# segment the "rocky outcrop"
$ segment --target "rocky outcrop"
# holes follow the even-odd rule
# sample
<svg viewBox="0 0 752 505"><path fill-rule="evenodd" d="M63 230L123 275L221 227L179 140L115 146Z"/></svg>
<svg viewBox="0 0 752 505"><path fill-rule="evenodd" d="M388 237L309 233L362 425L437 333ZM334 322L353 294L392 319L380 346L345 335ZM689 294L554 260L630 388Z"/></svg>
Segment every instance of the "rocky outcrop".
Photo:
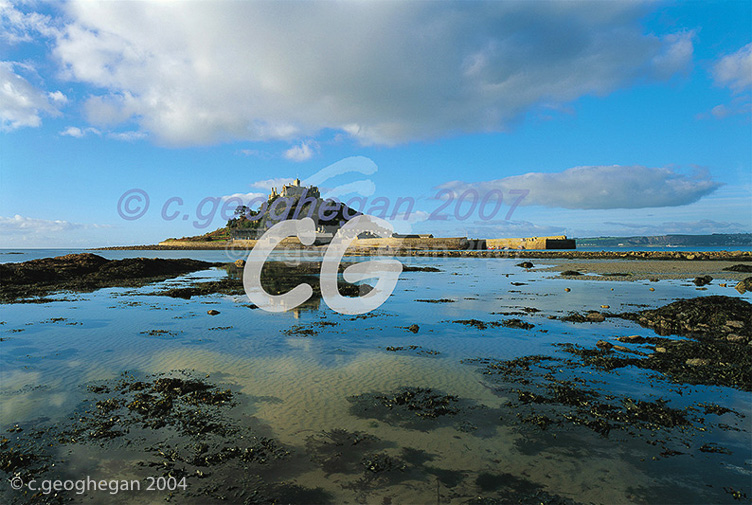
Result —
<svg viewBox="0 0 752 505"><path fill-rule="evenodd" d="M82 253L28 261L29 262L0 264L0 277L2 281L0 288L0 301L9 302L22 298L45 295L50 292L59 290L88 291L104 287L123 286L141 286L147 283L159 281L194 271L208 269L216 264L190 259L129 258L121 260L108 260L92 253Z"/></svg>
<svg viewBox="0 0 752 505"><path fill-rule="evenodd" d="M652 328L661 335L702 336L713 336L731 333L752 337L752 306L749 302L735 297L719 296L709 296L690 299L679 300L657 309L642 311L638 313L621 314L621 317L635 320L644 326Z"/></svg>

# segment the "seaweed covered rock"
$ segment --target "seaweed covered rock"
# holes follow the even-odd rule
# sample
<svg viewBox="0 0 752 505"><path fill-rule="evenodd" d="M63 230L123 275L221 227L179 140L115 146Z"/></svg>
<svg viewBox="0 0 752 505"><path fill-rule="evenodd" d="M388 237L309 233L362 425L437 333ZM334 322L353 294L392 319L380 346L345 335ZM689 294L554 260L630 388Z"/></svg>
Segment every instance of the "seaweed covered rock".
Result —
<svg viewBox="0 0 752 505"><path fill-rule="evenodd" d="M713 279L710 275L705 275L703 276L699 276L694 278L693 283L697 286L704 286L710 283Z"/></svg>
<svg viewBox="0 0 752 505"><path fill-rule="evenodd" d="M726 386L752 392L752 353L749 346L752 341L752 304L739 298L722 296L709 296L677 301L657 309L644 310L637 313L620 314L623 318L633 320L663 336L676 335L689 337L685 339L664 339L660 342L655 341L655 352L643 360L627 359L612 355L610 350L599 350L606 353L612 368L629 365L659 371L676 382Z"/></svg>
<svg viewBox="0 0 752 505"><path fill-rule="evenodd" d="M9 479L15 474L25 480L58 478L63 454L73 451L92 471L94 480L111 477L115 465L99 468L100 461L123 455L119 471L145 482L148 477L174 479L175 485L164 490L157 488L148 502L175 501L188 504L225 503L328 503L332 498L319 488L306 488L288 481L278 481L290 475L281 473L291 455L281 443L270 437L271 429L244 415L238 406L243 395L207 382L203 374L177 369L166 374L148 375L139 379L125 372L117 379L98 381L88 386L88 397L67 421L51 424L42 419L6 430L0 438L0 478ZM80 497L70 490L54 494L25 495L23 491L14 491L19 501L7 501L4 489L0 489L0 503L80 503Z"/></svg>
<svg viewBox="0 0 752 505"><path fill-rule="evenodd" d="M3 281L0 287L0 301L11 302L21 297L40 296L55 290L90 291L104 287L123 286L141 286L150 282L160 281L195 271L207 269L216 264L190 259L127 258L120 260L108 260L92 253L83 253L33 260L21 263L0 264L0 277Z"/></svg>
<svg viewBox="0 0 752 505"><path fill-rule="evenodd" d="M727 271L747 273L752 273L752 264L737 264L732 266L724 268L723 271Z"/></svg>
<svg viewBox="0 0 752 505"><path fill-rule="evenodd" d="M440 425L452 424L451 418L458 414L466 403L456 396L427 388L404 387L390 392L379 393L371 392L349 397L348 400L351 404L351 413L357 417L364 418L373 418L391 424L413 429L424 429L428 427L436 428Z"/></svg>
<svg viewBox="0 0 752 505"><path fill-rule="evenodd" d="M622 314L621 317L637 321L643 326L652 328L662 336L675 334L685 336L713 337L727 334L732 332L743 336L752 336L752 304L737 297L719 296L710 296L680 300L656 309L646 310L635 313Z"/></svg>

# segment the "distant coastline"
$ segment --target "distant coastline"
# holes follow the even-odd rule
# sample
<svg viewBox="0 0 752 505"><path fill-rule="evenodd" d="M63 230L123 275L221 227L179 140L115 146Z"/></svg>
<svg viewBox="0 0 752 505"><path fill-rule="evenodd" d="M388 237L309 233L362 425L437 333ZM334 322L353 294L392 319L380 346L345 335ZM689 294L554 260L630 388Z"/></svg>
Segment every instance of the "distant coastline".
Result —
<svg viewBox="0 0 752 505"><path fill-rule="evenodd" d="M612 237L600 237L580 238L576 239L578 247L622 247L626 248L635 247L752 247L752 233L733 234L689 235L683 234L677 234L650 236Z"/></svg>
<svg viewBox="0 0 752 505"><path fill-rule="evenodd" d="M752 248L752 233L738 234L686 235L639 236L629 237L597 237L576 239L578 250L494 249L478 248L465 250L446 247L442 249L412 247L405 249L394 247L383 248L359 247L358 243L353 244L350 254L361 255L370 254L450 256L454 256L460 253L464 256L498 256L556 258L620 258L695 259L711 259L746 258L751 254L743 249ZM169 239L158 244L148 245L114 246L92 248L88 250L215 250L252 248L255 244L256 240L199 240L193 239ZM692 247L699 248L726 248L722 251L685 250ZM292 248L301 247L291 239L285 246ZM612 249L601 251L583 250L579 248L599 248ZM669 251L651 250L668 247ZM646 247L647 251L635 250ZM683 249L673 251L674 247Z"/></svg>

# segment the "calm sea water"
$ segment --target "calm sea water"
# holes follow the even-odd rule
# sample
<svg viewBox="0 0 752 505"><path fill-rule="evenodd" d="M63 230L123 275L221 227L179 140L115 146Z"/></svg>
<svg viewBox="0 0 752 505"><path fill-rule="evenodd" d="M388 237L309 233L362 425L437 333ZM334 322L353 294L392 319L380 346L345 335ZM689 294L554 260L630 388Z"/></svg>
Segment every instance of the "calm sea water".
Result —
<svg viewBox="0 0 752 505"><path fill-rule="evenodd" d="M522 434L503 424L484 436L448 427L430 431L401 428L352 415L347 397L367 392L385 392L405 386L434 388L497 410L507 402L474 367L461 362L470 358L510 358L533 354L557 354L552 344L566 342L592 347L598 339L653 333L625 320L609 319L603 323L577 325L547 318L609 305L612 313L664 305L680 298L737 292L714 283L701 293L687 281L636 282L576 281L553 278L552 272L524 271L510 259L458 258L403 258L412 264L436 266L441 272L403 272L394 293L381 308L362 319L333 312L322 303L302 311L273 314L247 308L245 296L213 295L186 300L148 295L162 286L104 289L91 293L65 295L68 300L41 304L0 305L0 427L44 418L65 420L80 404L91 381L116 378L125 370L151 374L187 368L218 378L254 398L274 398L254 404L247 413L271 429L275 438L303 453L306 435L336 428L366 431L397 447L409 447L432 454L435 466L460 473L466 477L451 490L449 501L460 503L475 497L477 476L488 472L522 475L551 492L583 502L621 503L645 500L652 503L733 502L723 486L749 490L752 462L749 422L743 430L714 433L714 438L732 454L693 453L679 458L639 461L649 445L594 436L584 442L590 450L562 441L532 452L519 450ZM732 408L752 419L751 395L727 388L694 386L680 391L643 372L630 369L597 377L606 389L647 399L667 398L681 406L710 400ZM398 503L435 503L436 484L408 481L373 490L366 501L379 504L388 497ZM531 330L500 328L481 330L450 322L459 319L499 320L493 313L518 311L526 306L541 311L519 317L536 326ZM226 251L94 251L110 259L138 256L228 261ZM339 502L354 501L356 496L333 480L314 472L295 477L299 485L324 487ZM26 250L17 255L3 249L0 261L23 261L82 250ZM213 269L166 281L163 285L176 286L225 276L224 271ZM440 354L390 353L385 347L417 345ZM287 333L297 325L314 328L317 334L305 337ZM108 468L87 469L109 479L118 467L113 461ZM455 303L423 303L420 299L452 299ZM150 330L168 330L164 337L147 336ZM419 323L420 331L415 335L404 328ZM209 308L221 312L215 317L207 315Z"/></svg>

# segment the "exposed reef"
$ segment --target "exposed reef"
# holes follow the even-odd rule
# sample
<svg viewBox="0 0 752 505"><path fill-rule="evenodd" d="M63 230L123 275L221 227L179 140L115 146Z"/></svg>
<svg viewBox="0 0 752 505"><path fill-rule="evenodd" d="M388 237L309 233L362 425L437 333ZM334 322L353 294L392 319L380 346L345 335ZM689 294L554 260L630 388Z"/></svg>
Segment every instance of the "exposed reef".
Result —
<svg viewBox="0 0 752 505"><path fill-rule="evenodd" d="M82 253L28 261L21 263L10 263L0 264L0 277L3 281L0 285L0 302L8 303L22 298L39 297L54 291L73 291L86 292L105 287L136 287L200 270L207 269L217 264L189 259L165 259L131 258L119 260L108 260L92 253Z"/></svg>

